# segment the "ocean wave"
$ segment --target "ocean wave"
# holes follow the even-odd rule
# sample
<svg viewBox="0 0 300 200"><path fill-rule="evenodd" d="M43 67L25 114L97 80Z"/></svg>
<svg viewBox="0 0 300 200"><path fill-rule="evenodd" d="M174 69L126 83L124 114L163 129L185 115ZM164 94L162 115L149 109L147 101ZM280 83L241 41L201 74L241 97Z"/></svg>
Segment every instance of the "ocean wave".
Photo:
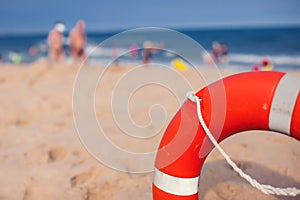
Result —
<svg viewBox="0 0 300 200"><path fill-rule="evenodd" d="M87 47L85 49L87 53L91 56L118 56L126 54L128 54L129 50L130 49L124 48L119 48L115 47L109 48L103 48L93 45L87 45Z"/></svg>
<svg viewBox="0 0 300 200"><path fill-rule="evenodd" d="M230 54L229 57L231 62L235 62L242 63L249 65L249 64L254 65L252 64L257 64L261 63L262 60L266 58L272 63L275 65L286 65L299 66L300 68L300 55L267 55L249 54Z"/></svg>

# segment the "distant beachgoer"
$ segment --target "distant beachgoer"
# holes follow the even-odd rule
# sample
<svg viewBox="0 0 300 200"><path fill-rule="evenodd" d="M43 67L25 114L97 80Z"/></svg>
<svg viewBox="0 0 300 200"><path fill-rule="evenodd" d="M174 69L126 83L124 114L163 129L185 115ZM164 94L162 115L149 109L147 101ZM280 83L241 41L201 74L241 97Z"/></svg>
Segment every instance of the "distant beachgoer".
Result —
<svg viewBox="0 0 300 200"><path fill-rule="evenodd" d="M9 58L13 64L20 64L22 61L22 57L19 51L17 50L14 51L9 54Z"/></svg>
<svg viewBox="0 0 300 200"><path fill-rule="evenodd" d="M211 58L212 56L213 61L217 62L218 61L218 57L221 51L221 47L220 43L216 42L213 42L212 45Z"/></svg>
<svg viewBox="0 0 300 200"><path fill-rule="evenodd" d="M256 64L252 66L252 71L260 71L261 70L259 65L257 64Z"/></svg>
<svg viewBox="0 0 300 200"><path fill-rule="evenodd" d="M214 41L212 44L212 49L209 55L209 56L204 57L204 60L207 65L212 65L214 63L220 63L224 64L228 63L228 48L226 44L225 43L221 43Z"/></svg>
<svg viewBox="0 0 300 200"><path fill-rule="evenodd" d="M2 53L1 55L0 53L0 63L3 63Z"/></svg>
<svg viewBox="0 0 300 200"><path fill-rule="evenodd" d="M150 63L150 59L151 59L154 48L154 46L152 42L150 41L145 41L143 44L143 63L145 64Z"/></svg>
<svg viewBox="0 0 300 200"><path fill-rule="evenodd" d="M266 58L264 58L261 63L262 67L263 67L262 70L265 71L272 71L273 70L273 66L271 62Z"/></svg>
<svg viewBox="0 0 300 200"><path fill-rule="evenodd" d="M119 51L117 46L113 46L112 49L112 54L113 62L114 66L118 66L119 64Z"/></svg>
<svg viewBox="0 0 300 200"><path fill-rule="evenodd" d="M29 54L33 57L37 55L38 51L38 49L35 45L31 45L29 49L28 50Z"/></svg>
<svg viewBox="0 0 300 200"><path fill-rule="evenodd" d="M78 61L80 58L82 61L86 59L85 47L86 43L85 23L83 20L79 20L74 28L71 30L69 38L70 40L70 46L71 54L74 60L74 61Z"/></svg>
<svg viewBox="0 0 300 200"><path fill-rule="evenodd" d="M56 23L53 29L49 32L48 39L49 50L48 52L50 60L51 61L53 62L64 61L65 57L65 53L63 47L63 40L64 38L63 33L65 30L65 26L63 23L59 22L60 23Z"/></svg>
<svg viewBox="0 0 300 200"><path fill-rule="evenodd" d="M272 71L273 69L273 65L269 60L268 58L263 58L260 64L256 64L252 66L252 71Z"/></svg>
<svg viewBox="0 0 300 200"><path fill-rule="evenodd" d="M130 49L130 54L133 59L137 59L138 57L138 49L139 49L138 45L134 43L134 44L131 45L129 51Z"/></svg>
<svg viewBox="0 0 300 200"><path fill-rule="evenodd" d="M220 43L220 46L221 50L220 48L219 62L220 62L224 64L228 63L229 62L228 55L228 48L226 44L224 43Z"/></svg>

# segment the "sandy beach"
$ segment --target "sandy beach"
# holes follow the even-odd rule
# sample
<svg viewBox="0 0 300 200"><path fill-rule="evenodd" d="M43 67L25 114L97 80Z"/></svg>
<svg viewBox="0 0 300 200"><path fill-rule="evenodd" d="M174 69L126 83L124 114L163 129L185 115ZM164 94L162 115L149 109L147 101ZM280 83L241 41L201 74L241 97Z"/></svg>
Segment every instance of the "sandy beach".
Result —
<svg viewBox="0 0 300 200"><path fill-rule="evenodd" d="M54 199L91 200L131 200L135 199L152 200L151 186L153 173L147 173L135 174L117 171L96 160L85 148L79 138L73 118L72 93L79 66L74 64L50 64L45 60L41 60L29 65L0 65L0 72L0 179L0 199L21 200L50 200ZM127 150L140 153L154 151L157 147L164 130L172 117L179 107L188 87L197 91L205 85L205 81L192 69L182 72L176 72L159 67L138 68L118 66L109 68L104 73L95 91L95 115L100 122L102 128L106 135L115 145ZM252 131L239 134L222 142L222 146L231 157L245 172L264 184L271 184L278 187L300 187L300 146L298 141L280 134L260 131ZM290 200L299 198L271 196L264 194L252 187L236 174L226 163L221 155L214 150L207 160L200 181L200 200L229 200L233 199L246 200L272 200L279 199ZM129 100L130 118L134 123L136 127L144 127L146 136L155 131L155 135L146 139L134 138L123 133L122 129L135 133L137 129L132 127L133 123L127 124L128 113L119 113L112 114L110 97L117 91L129 99L117 98L115 103L121 105ZM146 75L162 81L160 85L155 84L145 85L130 96L124 91L134 89ZM85 66L83 70L87 77L100 72L98 67L92 66ZM153 121L149 119L148 110L155 104L161 105L166 113L165 118L161 118L162 111L154 108L151 114ZM143 165L132 160L124 164L124 170L133 171L136 165ZM203 74L210 80L214 79L211 69L203 69ZM222 71L221 76L237 73L237 71ZM105 145L103 141L96 141L97 146ZM169 89L175 87L175 95ZM116 125L116 116L120 123ZM132 80L131 75L137 78Z"/></svg>

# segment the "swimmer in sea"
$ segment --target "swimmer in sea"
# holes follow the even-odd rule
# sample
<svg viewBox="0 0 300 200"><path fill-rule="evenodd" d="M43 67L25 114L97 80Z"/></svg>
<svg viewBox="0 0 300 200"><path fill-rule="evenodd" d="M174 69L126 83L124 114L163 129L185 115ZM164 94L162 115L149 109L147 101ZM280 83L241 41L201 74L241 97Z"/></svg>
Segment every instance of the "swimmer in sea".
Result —
<svg viewBox="0 0 300 200"><path fill-rule="evenodd" d="M77 60L82 60L82 61L86 59L86 54L84 49L86 44L85 24L86 23L82 20L79 20L74 28L71 30L69 38L71 54L75 62L79 61Z"/></svg>
<svg viewBox="0 0 300 200"><path fill-rule="evenodd" d="M51 61L53 62L64 61L65 57L65 55L63 47L63 40L64 38L63 33L65 30L65 26L64 24L59 22L60 23L56 23L53 29L49 32L48 36L48 40L49 50L48 52L50 60Z"/></svg>

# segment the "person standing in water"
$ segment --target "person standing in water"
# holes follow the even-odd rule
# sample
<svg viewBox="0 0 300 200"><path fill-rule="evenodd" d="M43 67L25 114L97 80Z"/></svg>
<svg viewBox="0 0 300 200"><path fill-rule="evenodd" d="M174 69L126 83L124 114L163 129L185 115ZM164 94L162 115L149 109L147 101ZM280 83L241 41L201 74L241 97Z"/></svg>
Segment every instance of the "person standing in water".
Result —
<svg viewBox="0 0 300 200"><path fill-rule="evenodd" d="M80 60L85 60L87 56L86 55L85 50L86 40L85 27L85 23L83 20L79 20L74 28L71 30L69 38L70 45L71 55L75 62L79 61Z"/></svg>
<svg viewBox="0 0 300 200"><path fill-rule="evenodd" d="M59 22L57 23L56 23L53 29L49 32L48 37L48 42L49 48L48 53L50 61L53 62L64 61L65 59L65 54L63 46L63 42L64 38L63 32L65 31L65 26L63 23Z"/></svg>

